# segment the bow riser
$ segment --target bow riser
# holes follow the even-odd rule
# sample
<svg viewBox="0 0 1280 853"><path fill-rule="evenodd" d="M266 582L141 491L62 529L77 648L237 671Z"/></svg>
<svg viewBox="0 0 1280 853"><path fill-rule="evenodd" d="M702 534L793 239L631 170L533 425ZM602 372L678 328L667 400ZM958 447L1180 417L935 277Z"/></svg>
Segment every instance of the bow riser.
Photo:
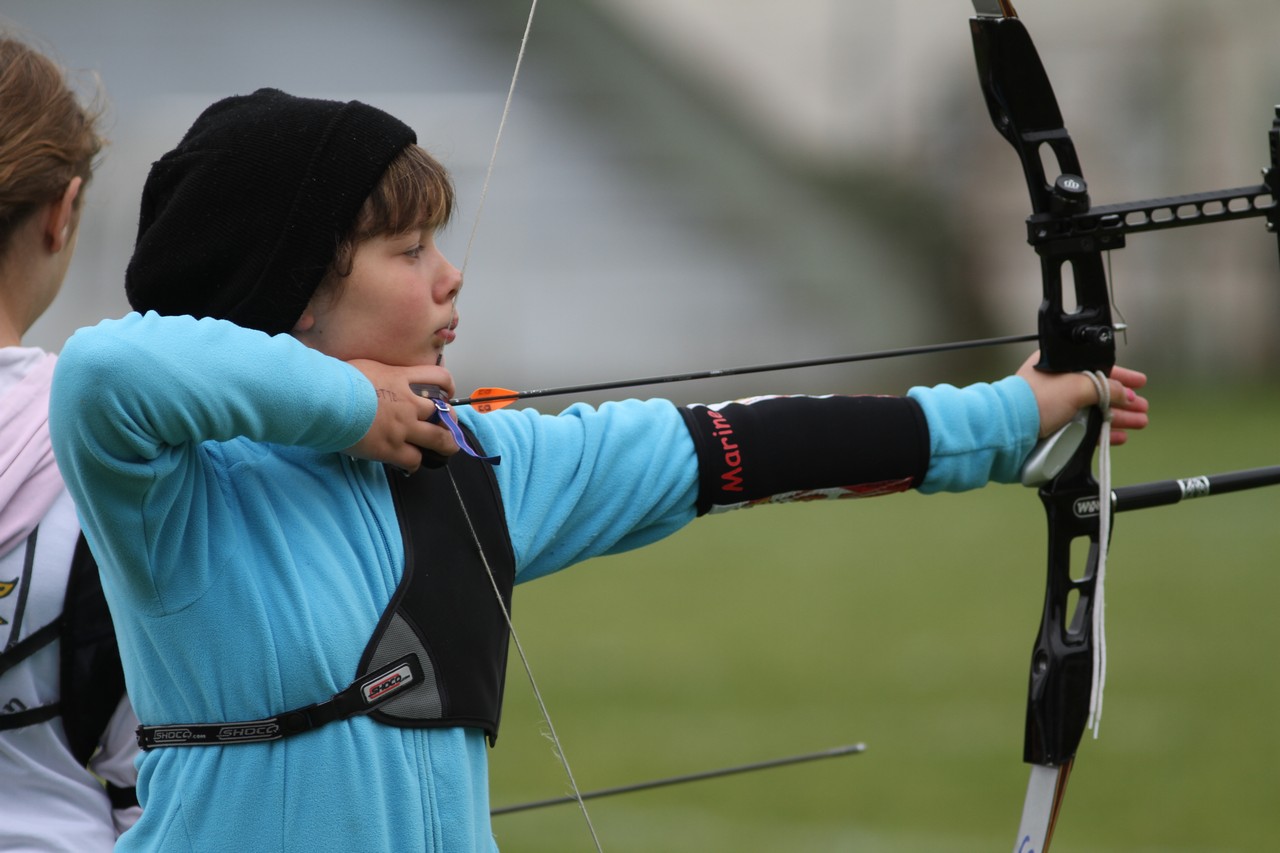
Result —
<svg viewBox="0 0 1280 853"><path fill-rule="evenodd" d="M1102 420L1096 411L1089 418L1085 435L1070 462L1040 493L1046 510L1049 537L1048 578L1041 626L1033 651L1027 715L1025 758L1029 763L1056 767L1072 760L1085 727L1093 666L1092 607L1098 552L1098 513L1078 514L1081 501L1097 501L1098 486L1090 470ZM978 16L970 21L980 81L994 124L1017 153L1022 163L1034 215L1051 221L1089 209L1089 203L1075 147L1065 127L1048 77L1026 30L1017 18ZM1044 241L1035 246L1041 262L1043 298L1039 311L1040 369L1053 371L1108 370L1115 364L1115 346L1108 290L1099 241L1089 235ZM1083 537L1089 541L1089 554L1082 572L1072 573L1073 542ZM1051 150L1063 174L1051 180L1044 174L1043 146ZM1067 302L1068 272L1074 301Z"/></svg>
<svg viewBox="0 0 1280 853"><path fill-rule="evenodd" d="M1082 446L1091 453L1078 453L1055 483L1039 491L1046 513L1048 533L1048 571L1041 623L1033 649L1029 684L1023 760L1030 764L1057 767L1073 760L1087 723L1093 670L1093 650L1092 621L1099 555L1099 486L1087 468L1100 428L1100 416L1093 413ZM1077 540L1086 540L1088 547L1083 570L1075 575L1072 570Z"/></svg>

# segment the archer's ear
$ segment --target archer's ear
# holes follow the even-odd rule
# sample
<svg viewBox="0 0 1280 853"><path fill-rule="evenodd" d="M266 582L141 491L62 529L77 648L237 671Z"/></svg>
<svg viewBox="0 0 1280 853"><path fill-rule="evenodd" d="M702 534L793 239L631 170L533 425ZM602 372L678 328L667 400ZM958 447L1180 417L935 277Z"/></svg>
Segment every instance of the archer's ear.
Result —
<svg viewBox="0 0 1280 853"><path fill-rule="evenodd" d="M292 328L291 333L296 335L299 334L304 334L314 328L316 322L316 318L310 304L309 304Z"/></svg>
<svg viewBox="0 0 1280 853"><path fill-rule="evenodd" d="M82 178L78 176L71 179L61 196L48 206L44 228L45 243L51 253L61 252L70 243L78 225L76 204L83 182Z"/></svg>

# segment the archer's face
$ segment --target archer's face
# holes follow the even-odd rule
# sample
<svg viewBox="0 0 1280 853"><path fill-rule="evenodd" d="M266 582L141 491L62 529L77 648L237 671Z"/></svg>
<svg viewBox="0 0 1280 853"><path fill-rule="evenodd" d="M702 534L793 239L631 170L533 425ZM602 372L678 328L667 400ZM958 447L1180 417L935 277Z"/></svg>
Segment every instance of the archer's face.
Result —
<svg viewBox="0 0 1280 853"><path fill-rule="evenodd" d="M362 358L400 366L443 363L443 348L454 339L458 318L454 302L463 282L459 271L440 252L430 231L414 230L397 235L373 237L356 245L351 274L339 282L335 292L318 293L309 304L293 333L305 344L343 361Z"/></svg>

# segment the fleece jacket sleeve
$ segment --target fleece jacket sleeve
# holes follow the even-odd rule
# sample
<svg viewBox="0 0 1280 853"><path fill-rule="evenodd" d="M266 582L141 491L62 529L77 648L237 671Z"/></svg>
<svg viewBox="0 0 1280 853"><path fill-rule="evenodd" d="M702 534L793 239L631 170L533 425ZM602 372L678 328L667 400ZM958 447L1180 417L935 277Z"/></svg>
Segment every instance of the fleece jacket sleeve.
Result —
<svg viewBox="0 0 1280 853"><path fill-rule="evenodd" d="M993 384L981 383L961 388L948 385L912 388L908 395L920 404L928 422L930 438L930 461L928 471L919 491L926 493L962 491L981 487L989 482L1008 483L1017 481L1021 465L1035 444L1039 428L1039 416L1035 399L1029 385L1020 377L1009 377Z"/></svg>
<svg viewBox="0 0 1280 853"><path fill-rule="evenodd" d="M493 469L501 490L518 565L517 581L524 582L596 556L643 546L671 534L694 518L698 471L692 439L677 408L666 400L629 400L604 404L597 409L578 403L558 415L544 415L530 409L498 411L483 415L466 408L458 413L490 453L500 449L502 462Z"/></svg>
<svg viewBox="0 0 1280 853"><path fill-rule="evenodd" d="M190 558L191 525L208 520L217 509L218 486L201 449L208 443L240 439L333 452L352 445L368 431L377 408L376 392L357 369L306 347L288 335L270 336L220 320L148 315L133 314L78 331L67 341L54 374L50 405L50 430L55 455L96 554L117 566L159 565L180 552ZM134 530L141 519L140 536L104 535L104 531ZM144 600L149 591L140 589L133 592Z"/></svg>

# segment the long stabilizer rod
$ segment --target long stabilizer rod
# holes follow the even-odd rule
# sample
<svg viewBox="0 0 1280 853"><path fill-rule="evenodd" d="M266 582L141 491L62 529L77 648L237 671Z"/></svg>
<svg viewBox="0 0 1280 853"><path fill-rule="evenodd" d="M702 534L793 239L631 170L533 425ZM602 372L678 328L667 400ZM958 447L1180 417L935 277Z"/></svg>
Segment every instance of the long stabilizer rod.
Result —
<svg viewBox="0 0 1280 853"><path fill-rule="evenodd" d="M1259 468L1179 479L1172 479L1122 487L1112 490L1113 511L1119 512L1173 504L1189 499L1229 493L1267 486L1280 484L1280 466L1268 466Z"/></svg>

